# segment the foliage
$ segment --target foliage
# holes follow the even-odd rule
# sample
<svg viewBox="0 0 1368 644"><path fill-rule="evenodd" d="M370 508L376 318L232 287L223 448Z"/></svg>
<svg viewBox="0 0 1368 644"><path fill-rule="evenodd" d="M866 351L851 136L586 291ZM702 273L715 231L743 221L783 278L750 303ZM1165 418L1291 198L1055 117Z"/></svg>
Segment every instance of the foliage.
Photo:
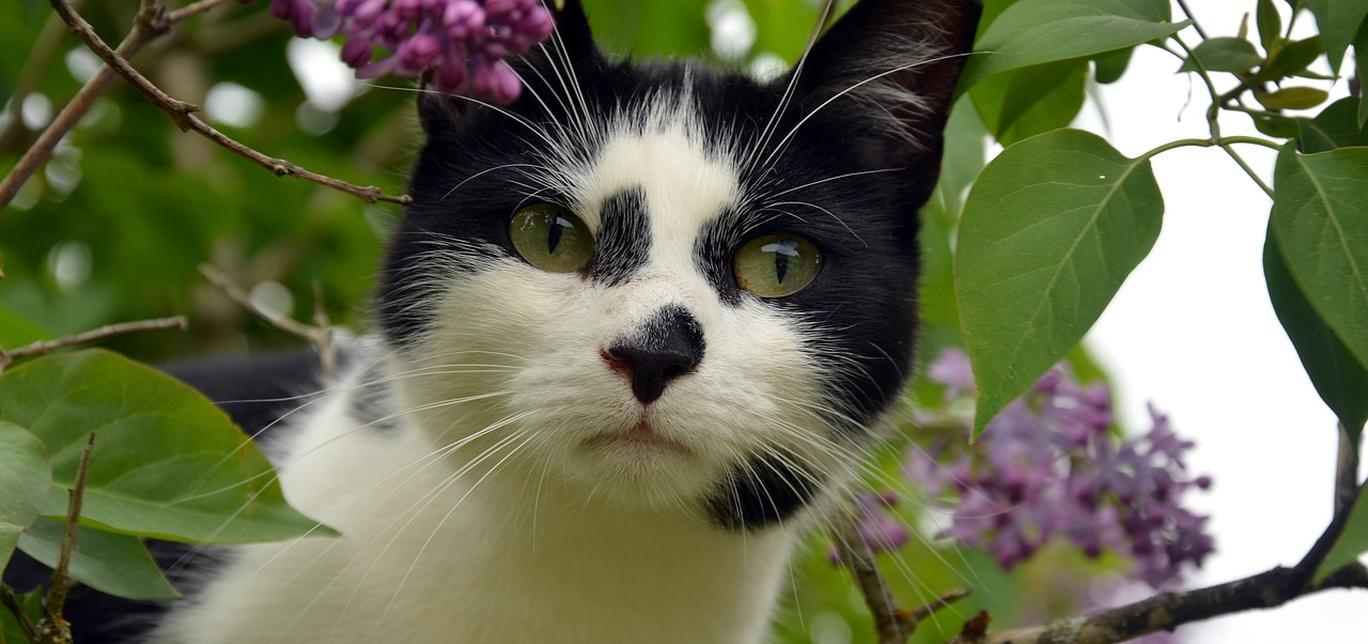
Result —
<svg viewBox="0 0 1368 644"><path fill-rule="evenodd" d="M1169 0L985 0L984 21L951 118L942 180L924 214L924 354L963 343L980 391L973 428L989 427L1061 359L1086 381L1096 375L1078 343L1152 246L1162 223L1164 203L1149 160L1177 147L1220 147L1245 168L1235 146L1256 145L1280 149L1271 187L1250 175L1273 199L1264 265L1271 301L1317 390L1356 443L1368 412L1368 102L1349 97L1322 108L1332 75L1368 62L1368 0L1250 1L1254 33L1211 34L1172 14ZM205 260L227 268L275 311L310 318L320 306L361 331L384 237L397 211L272 176L182 134L140 96L115 84L0 217L0 347L8 349L113 322L183 313L196 322L187 334L112 337L107 346L153 364L175 356L282 344L282 335L215 295L194 272ZM265 458L209 401L146 366L100 351L52 355L17 364L0 376L0 564L14 547L52 564L61 550L60 525L86 437L96 435L72 576L113 595L150 598L174 595L141 546L143 537L219 543L275 539L327 531L287 507ZM244 88L256 107L222 115L208 100L207 118L249 145L333 176L396 188L410 159L412 93L373 84L331 95L290 60L307 50L258 5L228 6L177 27L176 37L138 61L151 77L192 102ZM807 0L586 0L599 38L619 55L708 56L735 66L798 60L820 11ZM986 607L1003 623L1052 617L1081 609L1069 584L1101 570L1123 569L1135 553L1115 545L1095 562L1076 549L1031 549L1039 566L999 567L1019 559L977 549L954 555L915 528L907 545L883 560L895 595L923 599L971 579L979 592L964 613ZM1083 106L1088 86L1122 78L1136 47L1160 47L1211 96L1210 137L1167 142L1132 159L1098 136L1067 128ZM90 57L69 40L42 0L0 2L0 97L31 91L0 116L0 168L8 168L36 136L34 122L75 93L90 71ZM866 611L842 571L828 564L826 543L816 542L796 562L795 606L810 618L835 617L864 642L874 638ZM1368 550L1368 507L1362 495L1319 571L1324 578ZM123 33L134 18L128 2L89 0L81 11L104 34ZM738 49L712 48L713 25L740 10L754 22L756 40ZM964 412L936 383L923 378L909 392L923 411ZM1244 113L1266 138L1222 136L1217 119L1224 110ZM914 527L925 522L925 507L873 503L866 508ZM805 618L793 610L776 626L780 642L810 642ZM879 453L876 487L902 476L900 449ZM947 616L942 629L922 628L913 641L943 641L964 620ZM13 617L0 609L0 639L24 641ZM1295 18L1317 22L1315 37L1292 39ZM47 38L46 73L23 78ZM922 448L931 446L917 422L904 431ZM40 596L22 598L35 620L42 616ZM985 142L1006 147L986 164ZM961 541L995 547L964 532ZM1106 440L1123 441L1108 422Z"/></svg>

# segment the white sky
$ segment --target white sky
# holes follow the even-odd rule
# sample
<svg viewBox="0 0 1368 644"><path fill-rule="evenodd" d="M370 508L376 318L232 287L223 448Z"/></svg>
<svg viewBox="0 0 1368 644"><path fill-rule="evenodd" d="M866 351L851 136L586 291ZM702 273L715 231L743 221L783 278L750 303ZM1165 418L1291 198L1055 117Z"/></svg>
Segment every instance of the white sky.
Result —
<svg viewBox="0 0 1368 644"><path fill-rule="evenodd" d="M1262 274L1262 244L1271 202L1219 149L1182 149L1162 154L1153 164L1167 204L1163 230L1154 251L1132 275L1087 339L1117 381L1122 415L1132 428L1144 427L1146 399L1170 413L1178 431L1199 441L1190 465L1216 479L1212 492L1197 495L1196 506L1212 515L1218 551L1190 583L1205 586L1297 562L1329 521L1336 442L1334 417L1318 398L1270 306ZM1087 109L1078 126L1103 134L1128 157L1175 138L1206 137L1206 90L1192 82L1193 103L1179 114L1189 90L1188 77L1175 74L1177 60L1151 47L1141 47L1123 81L1100 90L1112 129L1104 128L1094 109ZM1368 594L1337 591L1314 596L1277 609L1217 619L1178 631L1190 642L1255 644L1303 641L1364 641L1368 634ZM1190 2L1203 26L1213 35L1235 35L1241 16L1254 2ZM1243 145L1239 150L1270 184L1274 152ZM1229 115L1221 121L1223 134L1258 134L1243 115ZM1312 26L1311 16L1303 14L1299 28Z"/></svg>

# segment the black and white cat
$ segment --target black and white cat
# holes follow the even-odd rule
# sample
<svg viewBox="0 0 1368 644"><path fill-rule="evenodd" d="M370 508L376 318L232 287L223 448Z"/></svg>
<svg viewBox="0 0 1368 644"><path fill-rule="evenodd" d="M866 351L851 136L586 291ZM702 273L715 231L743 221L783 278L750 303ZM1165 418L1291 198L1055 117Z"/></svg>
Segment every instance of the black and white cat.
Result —
<svg viewBox="0 0 1368 644"><path fill-rule="evenodd" d="M427 137L411 181L412 203L392 243L376 308L382 335L353 349L339 386L276 434L275 460L289 502L344 536L236 548L190 600L173 607L148 638L155 643L378 642L754 643L763 641L794 545L852 474L911 368L917 315L918 211L936 184L946 112L979 15L972 0L861 0L814 46L797 70L765 84L687 62L629 64L600 56L577 1L557 13L558 33L540 52L517 66L527 91L508 109L425 94L419 108Z"/></svg>

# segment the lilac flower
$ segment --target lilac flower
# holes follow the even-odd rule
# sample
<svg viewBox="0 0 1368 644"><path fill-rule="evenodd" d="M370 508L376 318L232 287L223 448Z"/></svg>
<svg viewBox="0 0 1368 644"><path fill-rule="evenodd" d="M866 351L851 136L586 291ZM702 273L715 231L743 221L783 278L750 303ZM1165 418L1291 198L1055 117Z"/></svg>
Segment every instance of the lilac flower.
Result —
<svg viewBox="0 0 1368 644"><path fill-rule="evenodd" d="M522 83L504 58L522 54L549 37L554 28L553 17L540 0L271 0L272 14L288 22L296 36L325 39L340 34L347 39L340 54L343 61L356 70L357 78L374 78L388 73L420 78L444 93L468 95L500 104L511 104L521 93ZM377 48L389 54L377 58Z"/></svg>
<svg viewBox="0 0 1368 644"><path fill-rule="evenodd" d="M1011 404L986 429L973 450L957 449L950 443L912 449L904 467L906 476L927 491L929 498L950 498L956 504L946 534L966 544L990 551L1005 569L1021 563L1053 539L1068 540L1093 558L1108 550L1128 555L1134 562L1133 576L1157 588L1176 580L1186 564L1199 565L1215 548L1207 529L1208 518L1192 513L1180 504L1185 493L1192 488L1207 489L1211 484L1209 476L1190 477L1183 460L1195 444L1176 435L1168 418L1150 406L1151 429L1140 437L1123 441L1107 433L1113 417L1108 389L1103 385L1081 386L1060 366L1043 376L1025 397ZM973 391L964 378L968 363L961 352L948 351L934 360L928 376L946 386L951 399Z"/></svg>

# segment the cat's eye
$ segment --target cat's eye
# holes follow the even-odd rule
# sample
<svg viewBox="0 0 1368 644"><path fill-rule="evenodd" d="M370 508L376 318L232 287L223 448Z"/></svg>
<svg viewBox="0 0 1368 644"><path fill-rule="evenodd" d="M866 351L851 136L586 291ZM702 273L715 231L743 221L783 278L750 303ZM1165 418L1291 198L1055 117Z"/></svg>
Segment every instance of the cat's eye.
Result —
<svg viewBox="0 0 1368 644"><path fill-rule="evenodd" d="M795 235L780 234L762 236L749 241L738 250L734 258L734 273L739 286L746 291L765 298L778 298L794 294L810 284L816 278L821 266L822 258L817 248L810 241Z"/></svg>
<svg viewBox="0 0 1368 644"><path fill-rule="evenodd" d="M522 208L513 215L509 231L511 242L519 254L531 265L544 271L558 273L576 272L585 268L594 256L595 242L588 228L581 220L564 208L549 204L540 204Z"/></svg>

